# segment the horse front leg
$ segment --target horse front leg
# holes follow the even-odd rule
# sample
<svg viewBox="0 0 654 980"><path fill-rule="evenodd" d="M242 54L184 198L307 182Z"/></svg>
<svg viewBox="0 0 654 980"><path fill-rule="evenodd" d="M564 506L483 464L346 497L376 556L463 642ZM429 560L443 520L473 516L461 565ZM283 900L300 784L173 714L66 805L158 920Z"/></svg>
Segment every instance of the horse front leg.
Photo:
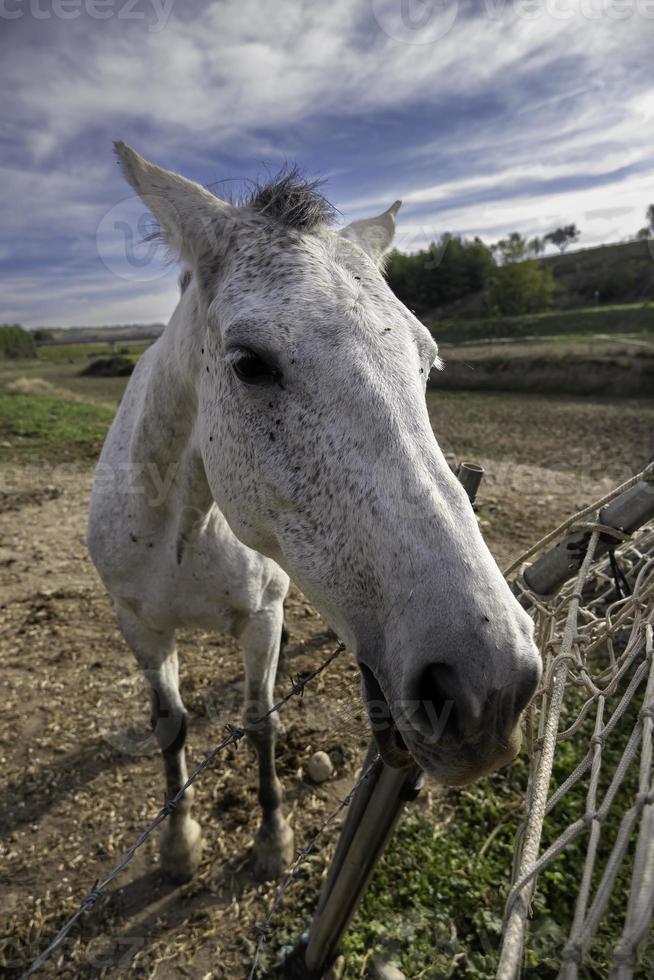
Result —
<svg viewBox="0 0 654 980"><path fill-rule="evenodd" d="M135 655L150 689L151 709L151 725L162 753L166 783L165 798L166 802L174 798L186 781L188 775L185 756L185 745L187 734L187 713L179 693L178 659L173 634L161 634L144 627L132 614L120 610L119 621L124 635ZM173 882L180 883L190 880L199 865L202 848L201 828L191 816L191 809L194 793L193 787L189 787L163 823L160 841L160 865L162 873Z"/></svg>
<svg viewBox="0 0 654 980"><path fill-rule="evenodd" d="M280 723L277 713L268 716L264 721L254 722L272 708L274 687L283 625L283 607L281 602L250 615L240 634L246 674L243 720L249 739L257 754L259 769L259 798L262 814L261 822L255 838L255 875L264 880L279 876L292 861L294 854L294 835L282 812L283 790L277 775L275 763L275 744Z"/></svg>

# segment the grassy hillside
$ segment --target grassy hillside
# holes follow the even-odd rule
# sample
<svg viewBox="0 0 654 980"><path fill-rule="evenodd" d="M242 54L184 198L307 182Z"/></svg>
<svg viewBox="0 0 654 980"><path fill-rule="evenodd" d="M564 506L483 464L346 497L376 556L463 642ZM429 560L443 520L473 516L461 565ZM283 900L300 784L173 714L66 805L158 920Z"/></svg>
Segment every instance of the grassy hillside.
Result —
<svg viewBox="0 0 654 980"><path fill-rule="evenodd" d="M654 303L643 303L549 311L544 313L510 317L483 317L467 319L457 319L445 316L425 318L425 323L431 330L436 340L442 343L460 343L491 339L517 339L531 337L546 337L587 335L654 336Z"/></svg>
<svg viewBox="0 0 654 980"><path fill-rule="evenodd" d="M654 299L654 245L653 241L640 241L612 244L546 257L542 262L552 270L557 286L555 305L561 308L587 305L596 301L600 303L631 303Z"/></svg>

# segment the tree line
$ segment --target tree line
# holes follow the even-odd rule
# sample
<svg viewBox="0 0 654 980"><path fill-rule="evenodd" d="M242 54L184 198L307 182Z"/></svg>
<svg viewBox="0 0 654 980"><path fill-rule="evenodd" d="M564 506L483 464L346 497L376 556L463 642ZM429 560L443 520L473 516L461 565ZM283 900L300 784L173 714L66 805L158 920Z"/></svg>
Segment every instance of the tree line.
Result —
<svg viewBox="0 0 654 980"><path fill-rule="evenodd" d="M555 284L551 269L534 258L535 244L526 242L517 232L492 246L488 246L477 237L468 239L446 234L417 253L407 254L394 250L388 256L386 275L389 284L399 299L420 315L432 312L440 307L479 292L484 293L484 305L488 314L514 315L547 309L554 294Z"/></svg>
<svg viewBox="0 0 654 980"><path fill-rule="evenodd" d="M489 246L477 237L470 239L446 234L417 253L405 254L395 250L390 253L386 268L387 281L398 297L410 308L422 316L475 293L482 294L484 310L489 315L518 315L543 311L551 305L556 288L551 266L540 261L548 245L554 245L562 254L568 246L578 241L581 233L576 224L569 224L555 229L544 236L527 239L517 231ZM654 237L654 203L646 211L647 225L636 234L636 239Z"/></svg>

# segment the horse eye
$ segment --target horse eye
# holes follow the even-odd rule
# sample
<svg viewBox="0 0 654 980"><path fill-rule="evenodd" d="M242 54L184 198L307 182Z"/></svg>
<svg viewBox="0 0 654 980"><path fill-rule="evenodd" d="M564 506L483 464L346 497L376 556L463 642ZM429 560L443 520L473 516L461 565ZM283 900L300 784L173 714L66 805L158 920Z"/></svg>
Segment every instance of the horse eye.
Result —
<svg viewBox="0 0 654 980"><path fill-rule="evenodd" d="M279 380L280 374L277 368L268 363L258 354L250 349L242 348L232 354L230 360L232 367L237 377L246 384L268 384Z"/></svg>

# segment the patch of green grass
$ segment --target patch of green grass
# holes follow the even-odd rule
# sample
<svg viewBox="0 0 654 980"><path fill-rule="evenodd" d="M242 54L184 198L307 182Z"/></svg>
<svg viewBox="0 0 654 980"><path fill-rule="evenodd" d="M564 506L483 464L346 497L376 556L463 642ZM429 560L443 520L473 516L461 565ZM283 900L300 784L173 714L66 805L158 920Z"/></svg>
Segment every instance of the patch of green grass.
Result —
<svg viewBox="0 0 654 980"><path fill-rule="evenodd" d="M528 773L524 760L507 772L497 773L463 791L449 791L442 802L446 825L440 829L418 815L405 818L374 878L345 942L349 978L358 977L367 949L380 949L410 977L456 977L492 980L496 973L505 900L509 889L515 836ZM529 923L522 977L543 980L556 980L560 966L560 955L572 922L588 837L585 831L540 876ZM580 971L580 980L599 980L608 976L613 948L621 933L629 892L631 867L628 861L619 875L603 921L585 966ZM599 875L610 852L622 816L637 792L637 767L633 764L616 804L603 827L593 887L598 885ZM562 801L545 822L541 852L583 813L587 781ZM552 783L558 786L585 755L593 725L587 723L576 738L559 746ZM600 801L635 720L635 708L614 742L604 750L604 773L600 790ZM654 950L650 943L635 975L641 978L652 977ZM489 843L490 835L500 828Z"/></svg>
<svg viewBox="0 0 654 980"><path fill-rule="evenodd" d="M113 409L107 405L62 400L43 396L8 394L0 392L0 460L31 462L47 460L55 461L94 460L98 455L114 414Z"/></svg>
<svg viewBox="0 0 654 980"><path fill-rule="evenodd" d="M516 805L511 790L496 787L494 792L481 785L459 796L455 810L456 818L439 829L421 815L409 815L404 819L379 867L344 943L348 978L359 977L368 950L379 951L387 959L398 964L407 976L492 978L495 974L503 908L502 900L510 884L514 823L506 822L483 858L478 855L490 833L506 816L507 807ZM445 806L452 811L451 798Z"/></svg>
<svg viewBox="0 0 654 980"><path fill-rule="evenodd" d="M524 755L511 766L461 790L446 790L436 803L436 817L428 820L417 805L408 809L378 867L342 945L346 960L345 980L366 976L366 964L373 950L398 965L408 978L494 980L497 968L505 903L510 886L516 833L522 815L529 768ZM586 829L540 874L528 926L521 976L527 980L555 980L574 913L588 840ZM322 882L319 863L301 866L299 883L275 921L263 965L270 972L279 956L293 946L310 921ZM613 949L621 934L629 893L635 839L629 850L585 965L579 971L579 980L603 980L609 975ZM621 819L638 791L638 762L631 766L607 819L603 822L591 892L592 898L616 837ZM541 852L584 813L588 773L573 792L565 796L545 821ZM636 698L604 747L598 801L603 798L636 720L642 699ZM592 711L573 739L560 743L555 759L552 787L559 786L588 752L594 721ZM654 940L649 940L634 976L640 980L654 976ZM564 714L579 712L581 701L575 689L567 691ZM613 709L620 697L611 699Z"/></svg>
<svg viewBox="0 0 654 980"><path fill-rule="evenodd" d="M106 343L66 344L57 344L38 347L38 360L50 363L85 363L94 356L105 356L113 354L122 354L136 361L150 345L150 341L123 344L117 343L112 346Z"/></svg>
<svg viewBox="0 0 654 980"><path fill-rule="evenodd" d="M54 359L49 357L18 361L0 361L0 392L19 379L42 379L58 389L64 389L69 391L82 401L117 405L124 393L128 378L100 378L82 376L81 371L93 360L85 355L64 359ZM129 356L134 361L138 360L140 348L147 345L131 344ZM90 345L73 346L73 352L86 351ZM106 353L106 345L100 345L103 357ZM40 353L51 348L40 348Z"/></svg>

